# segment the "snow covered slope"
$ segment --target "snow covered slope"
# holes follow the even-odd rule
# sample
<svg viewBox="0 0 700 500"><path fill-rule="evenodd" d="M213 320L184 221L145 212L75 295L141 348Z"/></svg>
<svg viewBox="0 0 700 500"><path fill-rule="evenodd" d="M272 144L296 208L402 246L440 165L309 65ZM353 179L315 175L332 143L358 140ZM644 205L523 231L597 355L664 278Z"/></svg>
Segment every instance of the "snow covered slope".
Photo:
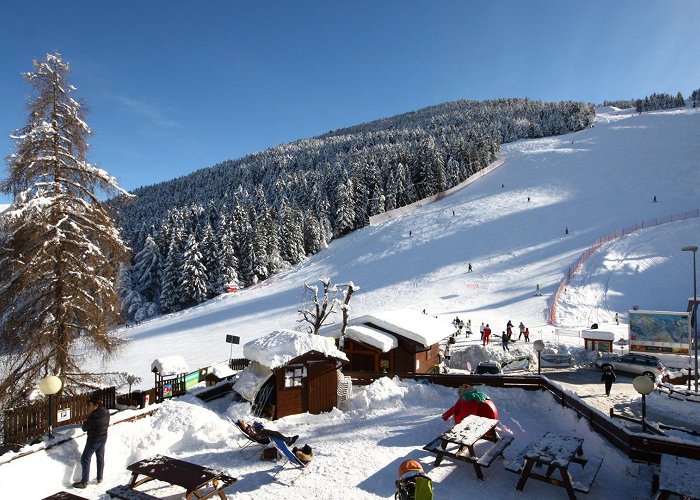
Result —
<svg viewBox="0 0 700 500"><path fill-rule="evenodd" d="M229 358L225 334L239 335L241 344L275 330L296 328L305 284L329 275L336 283L352 281L362 288L351 300L352 317L380 310L408 308L450 318L457 315L475 325L488 321L499 334L508 319L525 322L533 332L544 330L552 296L566 271L595 239L638 221L664 217L700 208L700 112L690 109L642 114L605 109L599 115L594 128L558 137L524 141L502 146L502 156L507 162L496 171L463 190L417 211L375 227L367 227L333 242L329 248L292 269L254 287L217 298L192 309L157 318L119 333L133 341L107 366L110 370L136 373L150 386L149 366L157 356L181 354L192 368ZM685 310L692 287L690 256L679 248L700 242L700 218L644 230L607 245L585 265L584 273L569 286L559 310L558 322L569 327L609 321L619 311L622 321L633 304L645 309ZM234 346L233 357L242 357L241 346ZM537 283L543 296L534 296ZM473 273L467 273L467 262L473 265Z"/></svg>

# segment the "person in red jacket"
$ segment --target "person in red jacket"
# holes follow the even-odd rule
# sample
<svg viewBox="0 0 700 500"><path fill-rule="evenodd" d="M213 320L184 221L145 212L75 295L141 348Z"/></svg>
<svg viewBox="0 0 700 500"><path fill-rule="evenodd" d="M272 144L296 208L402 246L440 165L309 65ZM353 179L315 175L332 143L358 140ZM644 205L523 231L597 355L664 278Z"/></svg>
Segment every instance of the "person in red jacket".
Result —
<svg viewBox="0 0 700 500"><path fill-rule="evenodd" d="M460 423L463 419L472 414L488 418L498 419L498 412L496 406L491 400L489 396L475 388L467 387L458 400L453 406L442 414L443 421L453 417L456 424Z"/></svg>
<svg viewBox="0 0 700 500"><path fill-rule="evenodd" d="M484 346L490 343L489 338L491 334L491 330L488 324L487 324L485 328L484 327L483 344Z"/></svg>

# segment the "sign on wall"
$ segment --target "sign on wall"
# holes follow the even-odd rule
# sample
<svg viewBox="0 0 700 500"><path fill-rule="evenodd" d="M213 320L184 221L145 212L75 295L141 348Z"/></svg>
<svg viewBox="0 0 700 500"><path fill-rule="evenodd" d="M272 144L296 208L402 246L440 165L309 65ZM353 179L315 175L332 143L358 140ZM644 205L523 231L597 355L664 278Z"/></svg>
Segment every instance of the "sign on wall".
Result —
<svg viewBox="0 0 700 500"><path fill-rule="evenodd" d="M70 420L71 416L71 410L69 406L68 408L60 409L57 411L56 420L57 423Z"/></svg>
<svg viewBox="0 0 700 500"><path fill-rule="evenodd" d="M689 312L641 311L628 311L630 351L653 353L665 353L688 354L690 350L690 316Z"/></svg>

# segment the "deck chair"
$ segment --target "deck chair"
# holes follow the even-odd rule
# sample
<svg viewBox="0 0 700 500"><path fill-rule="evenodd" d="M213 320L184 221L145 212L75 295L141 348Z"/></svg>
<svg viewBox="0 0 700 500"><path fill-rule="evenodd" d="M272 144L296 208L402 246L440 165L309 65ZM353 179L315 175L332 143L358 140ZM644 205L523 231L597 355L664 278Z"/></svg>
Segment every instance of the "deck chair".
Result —
<svg viewBox="0 0 700 500"><path fill-rule="evenodd" d="M243 445L239 444L240 452L248 459L252 457L256 452L257 454L256 446L260 446L264 449L270 442L270 438L257 439L252 436L243 430L238 424L238 422L235 422L227 416L227 418L231 423L246 439ZM253 453L248 454L247 451L253 451Z"/></svg>
<svg viewBox="0 0 700 500"><path fill-rule="evenodd" d="M282 439L275 437L270 437L271 442L280 453L284 459L284 460L274 475L275 478L288 464L291 464L292 468L287 470L299 470L300 472L294 479L290 485L294 483L301 475L306 470L308 470L308 466L311 462L305 463L299 460L288 446Z"/></svg>

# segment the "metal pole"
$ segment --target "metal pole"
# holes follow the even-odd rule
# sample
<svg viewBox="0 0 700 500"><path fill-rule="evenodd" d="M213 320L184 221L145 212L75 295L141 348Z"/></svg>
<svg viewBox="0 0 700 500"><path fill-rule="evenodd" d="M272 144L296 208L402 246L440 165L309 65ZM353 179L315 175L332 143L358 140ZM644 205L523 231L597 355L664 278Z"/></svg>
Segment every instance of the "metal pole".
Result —
<svg viewBox="0 0 700 500"><path fill-rule="evenodd" d="M645 398L646 400L646 395L642 393L642 429L645 434L646 432L646 424L645 420L646 414L646 403Z"/></svg>
<svg viewBox="0 0 700 500"><path fill-rule="evenodd" d="M697 317L697 296L696 273L696 257L697 249L691 253L693 253L693 285L694 293L693 314L695 354L695 370L694 374L695 386L695 392L698 393L698 340Z"/></svg>
<svg viewBox="0 0 700 500"><path fill-rule="evenodd" d="M52 419L53 411L53 395L49 395L48 398L49 398L48 403L48 413L49 411L48 420L49 427L48 436L50 440L53 436L52 431L53 417Z"/></svg>
<svg viewBox="0 0 700 500"><path fill-rule="evenodd" d="M538 353L538 375L541 375L541 351L537 351Z"/></svg>

